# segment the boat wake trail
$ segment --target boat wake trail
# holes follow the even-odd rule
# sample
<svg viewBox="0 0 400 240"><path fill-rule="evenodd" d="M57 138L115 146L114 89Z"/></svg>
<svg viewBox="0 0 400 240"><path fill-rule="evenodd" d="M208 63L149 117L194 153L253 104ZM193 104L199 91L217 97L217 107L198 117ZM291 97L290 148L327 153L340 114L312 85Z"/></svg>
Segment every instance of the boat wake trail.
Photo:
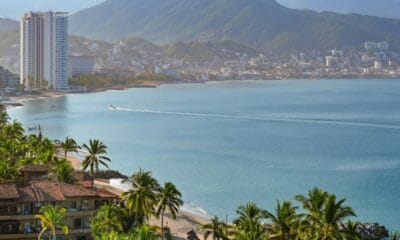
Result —
<svg viewBox="0 0 400 240"><path fill-rule="evenodd" d="M192 117L201 118L223 118L227 119L248 120L256 121L279 122L291 122L295 123L318 124L324 124L340 126L359 127L372 128L389 129L400 130L400 125L382 124L377 123L359 122L355 122L339 120L323 119L290 118L274 117L269 117L249 115L222 114L206 113L183 112L167 111L163 111L144 109L134 109L122 108L118 107L113 110L120 111L124 111L131 112L152 114L165 115L171 115Z"/></svg>

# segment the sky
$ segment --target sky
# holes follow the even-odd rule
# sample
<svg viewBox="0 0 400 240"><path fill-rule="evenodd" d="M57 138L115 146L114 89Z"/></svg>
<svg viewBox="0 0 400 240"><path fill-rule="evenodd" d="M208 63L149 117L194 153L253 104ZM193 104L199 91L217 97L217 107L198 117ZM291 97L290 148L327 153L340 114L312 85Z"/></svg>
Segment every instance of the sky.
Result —
<svg viewBox="0 0 400 240"><path fill-rule="evenodd" d="M105 0L0 0L0 17L14 19L19 20L25 12L31 11L48 11L50 10L55 11L65 11L71 14L83 9L93 6L104 1Z"/></svg>

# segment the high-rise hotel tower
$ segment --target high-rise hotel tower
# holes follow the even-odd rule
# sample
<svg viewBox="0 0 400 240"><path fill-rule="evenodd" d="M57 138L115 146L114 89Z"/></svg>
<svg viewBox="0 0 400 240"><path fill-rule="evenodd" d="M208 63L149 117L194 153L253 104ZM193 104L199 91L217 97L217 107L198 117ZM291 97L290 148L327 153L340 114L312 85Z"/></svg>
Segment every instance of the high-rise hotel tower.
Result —
<svg viewBox="0 0 400 240"><path fill-rule="evenodd" d="M21 48L20 53L21 57L20 72L20 80L27 90L33 90L47 87L53 90L68 90L68 14L63 12L29 12L24 15L21 22Z"/></svg>

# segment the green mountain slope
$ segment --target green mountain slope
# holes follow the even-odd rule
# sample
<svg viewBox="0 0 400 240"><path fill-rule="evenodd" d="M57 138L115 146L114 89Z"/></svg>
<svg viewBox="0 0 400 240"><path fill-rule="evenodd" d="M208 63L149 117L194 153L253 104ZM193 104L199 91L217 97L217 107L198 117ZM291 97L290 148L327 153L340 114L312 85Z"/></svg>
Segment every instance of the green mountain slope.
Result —
<svg viewBox="0 0 400 240"><path fill-rule="evenodd" d="M209 42L204 42L192 41L194 42L186 43L180 42L170 45L164 47L164 51L168 56L186 60L191 61L197 61L201 62L206 61L210 61L216 58L223 59L231 59L235 58L237 53L244 54L248 56L255 57L261 53L247 46L230 41L218 42L219 43Z"/></svg>
<svg viewBox="0 0 400 240"><path fill-rule="evenodd" d="M360 46L365 40L389 40L394 48L400 49L400 20L356 15L346 15L323 12L319 13L307 10L295 10L284 7L272 0L162 0L109 0L97 6L81 11L71 17L70 22L71 33L88 37L110 41L135 36L157 43L165 44L180 41L189 41L199 38L204 38L214 40L231 40L257 48L284 51L318 48L328 48L348 46Z"/></svg>

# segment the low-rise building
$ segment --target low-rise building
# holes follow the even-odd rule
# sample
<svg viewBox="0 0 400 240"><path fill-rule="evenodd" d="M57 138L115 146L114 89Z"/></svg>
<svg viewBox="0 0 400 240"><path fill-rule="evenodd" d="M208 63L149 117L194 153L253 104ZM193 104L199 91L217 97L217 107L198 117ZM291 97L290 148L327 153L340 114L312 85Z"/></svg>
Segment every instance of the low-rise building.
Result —
<svg viewBox="0 0 400 240"><path fill-rule="evenodd" d="M34 216L39 213L41 207L48 204L59 205L67 210L65 221L69 228L68 239L79 240L83 240L92 239L91 235L90 222L92 217L96 211L103 203L117 200L118 196L108 191L92 188L86 188L80 185L76 185L59 182L45 180L44 176L48 173L46 167L35 165L29 165L18 169L23 180L21 185L13 184L0 184L0 239L9 239L18 240L23 239L32 240L37 239L41 230L40 221ZM57 239L66 239L63 235L60 230Z"/></svg>

